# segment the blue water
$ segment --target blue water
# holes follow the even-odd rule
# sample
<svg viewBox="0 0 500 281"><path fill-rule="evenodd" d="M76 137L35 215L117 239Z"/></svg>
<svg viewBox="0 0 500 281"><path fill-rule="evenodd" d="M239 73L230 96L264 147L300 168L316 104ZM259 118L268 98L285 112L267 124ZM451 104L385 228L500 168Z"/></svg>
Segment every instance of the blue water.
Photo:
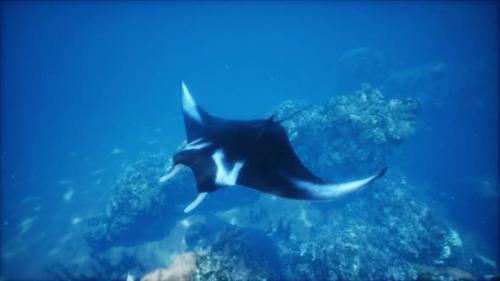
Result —
<svg viewBox="0 0 500 281"><path fill-rule="evenodd" d="M86 243L79 235L85 230L85 219L103 211L112 192L115 179L126 164L152 153L171 154L185 137L180 106L180 81L185 80L198 101L208 110L218 116L246 119L263 117L284 100L297 99L319 104L332 96L353 93L365 82L379 88L387 98L416 97L422 101L414 135L391 155L391 168L404 172L409 181L425 187L425 193L448 222L474 241L474 245L486 256L497 261L498 233L498 4L494 2L304 2L144 2L1 2L1 192L2 277L8 280L15 278L34 278L54 259L74 250L70 247L61 247L54 251L54 244L65 237L78 245ZM419 67L443 68L424 85L419 82L401 88L388 82L389 76ZM372 70L354 69L342 58L359 47L381 55Z"/></svg>

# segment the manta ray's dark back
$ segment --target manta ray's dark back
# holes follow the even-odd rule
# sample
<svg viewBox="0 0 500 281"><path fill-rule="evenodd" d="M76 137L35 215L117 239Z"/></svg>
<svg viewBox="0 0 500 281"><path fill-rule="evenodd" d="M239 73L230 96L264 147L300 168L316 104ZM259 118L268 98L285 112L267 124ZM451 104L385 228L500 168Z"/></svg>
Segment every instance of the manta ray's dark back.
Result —
<svg viewBox="0 0 500 281"><path fill-rule="evenodd" d="M330 200L357 190L385 174L385 168L376 175L360 180L337 184L330 183L316 176L305 167L295 153L289 140L285 129L273 118L241 121L218 118L209 114L195 103L185 84L182 83L183 95L182 103L187 139L187 143L173 158L174 165L169 174L161 178L165 182L180 164L190 167L196 179L199 194L195 201L188 206L184 211L189 212L199 204L207 194L225 186L243 185L264 192L288 198L310 200Z"/></svg>

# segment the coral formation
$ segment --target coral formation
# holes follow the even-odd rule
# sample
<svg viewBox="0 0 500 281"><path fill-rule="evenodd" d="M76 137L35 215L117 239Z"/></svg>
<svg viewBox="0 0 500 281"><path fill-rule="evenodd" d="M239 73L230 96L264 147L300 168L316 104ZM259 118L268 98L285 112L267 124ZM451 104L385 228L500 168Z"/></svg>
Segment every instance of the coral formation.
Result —
<svg viewBox="0 0 500 281"><path fill-rule="evenodd" d="M299 280L469 280L472 275L462 269L473 270L468 262L470 255L463 247L463 242L458 232L451 228L418 197L417 193L402 177L397 180L386 180L378 184L362 198L358 198L340 206L321 208L321 204L314 204L262 196L257 203L245 205L237 209L221 211L216 215L234 225L221 232L213 246L196 248L195 252L198 258L198 268L194 276L195 280L272 280L276 279ZM494 273L496 269L491 268L480 271Z"/></svg>
<svg viewBox="0 0 500 281"><path fill-rule="evenodd" d="M94 254L90 254L90 259L86 266L87 268L83 271L80 267L77 271L75 266L70 266L56 263L46 268L45 272L46 276L44 277L40 276L38 280L76 281L91 280L99 281L102 280L125 280L128 271L132 268L144 268L135 255L125 254L119 256L118 260L115 260L111 257L105 257Z"/></svg>
<svg viewBox="0 0 500 281"><path fill-rule="evenodd" d="M442 222L422 203L416 200L408 194L408 187L404 181L386 181L378 185L361 200L355 200L344 207L334 209L326 213L326 220L320 225L315 226L313 239L304 240L300 239L292 240L290 245L281 242L282 250L282 259L290 260L289 264L298 264L298 267L290 267L287 271L287 277L292 279L298 275L302 279L379 280L411 280L416 278L416 271L411 264L416 261L427 264L432 264L437 260L443 258L441 254L444 247L448 247L454 254L461 251L448 240L449 228ZM301 268L298 273L295 268ZM445 258L451 259L452 255Z"/></svg>
<svg viewBox="0 0 500 281"><path fill-rule="evenodd" d="M283 123L300 157L308 167L313 167L318 173L325 174L333 169L338 175L341 170L348 176L355 176L351 173L370 171L383 166L387 158L396 147L411 136L415 129L415 119L420 106L418 100L409 98L386 100L378 89L365 84L356 94L332 97L326 104L314 106L291 119ZM276 114L278 119L285 118L288 114L303 107L303 103L288 101L277 107Z"/></svg>
<svg viewBox="0 0 500 281"><path fill-rule="evenodd" d="M411 192L412 189L403 178L396 180L386 180L376 185L362 198L357 198L344 205L326 208L320 204L279 199L263 198L256 203L243 206L237 209L219 212L218 216L243 229L251 228L260 230L276 244L274 248L278 256L279 263L275 263L274 267L280 266L279 271L283 279L292 280L413 280L417 278L418 271L413 264L446 265L459 265L462 257L462 244L458 233L451 229ZM229 257L237 256L239 260L250 260L241 250L235 250ZM237 243L238 239L221 235L218 240L225 238L226 244ZM222 259L219 254L216 259ZM204 257L211 256L205 253Z"/></svg>
<svg viewBox="0 0 500 281"><path fill-rule="evenodd" d="M113 246L134 244L160 237L166 233L181 213L183 204L189 200L190 188L179 188L179 186L194 186L187 170L182 170L165 186L161 186L158 180L163 174L165 169L165 162L168 166L168 158L155 155L151 155L127 166L122 174L118 178L113 196L109 202L105 213L90 219L86 239L89 245L96 250L102 250ZM159 226L154 228L148 227L153 224Z"/></svg>
<svg viewBox="0 0 500 281"><path fill-rule="evenodd" d="M273 242L270 238L260 231L242 228L230 227L221 232L212 247L204 248L198 248L196 251L198 263L197 271L194 276L194 280L207 280L211 281L224 280L274 280L279 279L277 261L277 250Z"/></svg>

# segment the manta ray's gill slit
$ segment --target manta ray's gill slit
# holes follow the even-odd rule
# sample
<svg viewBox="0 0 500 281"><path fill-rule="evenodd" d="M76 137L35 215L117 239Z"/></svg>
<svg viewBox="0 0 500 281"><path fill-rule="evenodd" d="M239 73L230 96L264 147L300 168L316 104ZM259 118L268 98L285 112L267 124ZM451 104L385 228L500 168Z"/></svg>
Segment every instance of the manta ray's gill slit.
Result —
<svg viewBox="0 0 500 281"><path fill-rule="evenodd" d="M198 150L209 146L212 144L209 142L202 142L202 138L199 138L187 144L183 149L184 150Z"/></svg>

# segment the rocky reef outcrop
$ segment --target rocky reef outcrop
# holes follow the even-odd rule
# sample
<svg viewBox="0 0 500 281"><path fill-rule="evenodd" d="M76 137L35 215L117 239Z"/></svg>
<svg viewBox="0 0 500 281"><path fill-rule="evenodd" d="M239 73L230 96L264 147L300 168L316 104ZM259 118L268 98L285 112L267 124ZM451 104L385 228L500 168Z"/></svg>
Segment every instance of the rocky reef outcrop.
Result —
<svg viewBox="0 0 500 281"><path fill-rule="evenodd" d="M139 244L149 240L159 239L168 232L182 212L183 205L190 200L190 196L194 191L194 180L190 177L190 173L187 169L181 170L167 185L160 185L158 179L164 174L170 158L162 156L151 155L125 167L124 171L117 179L114 193L108 204L104 213L89 220L86 240L90 247L98 252L114 246L125 246ZM149 225L157 225L153 228Z"/></svg>
<svg viewBox="0 0 500 281"><path fill-rule="evenodd" d="M296 264L286 269L287 279L304 280L322 279L335 280L414 280L417 276L417 270L413 267L413 263L434 264L450 263L461 255L461 246L460 238L424 204L411 195L411 189L404 180L385 180L379 184L361 200L354 200L345 206L325 212L323 222L312 226L313 239L290 238L289 243L279 242L283 260L289 260L288 264Z"/></svg>
<svg viewBox="0 0 500 281"><path fill-rule="evenodd" d="M417 191L402 177L383 180L362 196L339 205L325 207L320 203L299 202L275 198L262 198L256 203L216 213L221 218L234 226L221 232L214 247L206 247L195 252L202 257L203 263L198 263L197 280L242 280L255 280L252 272L262 280L282 279L287 280L416 280L428 274L429 268L441 268L445 267L462 268L473 271L472 267L467 264L470 253L466 252L460 234L448 225L427 205L418 199ZM263 257L270 263L262 266ZM266 252L255 254L256 248ZM261 263L260 267L254 264Z"/></svg>
<svg viewBox="0 0 500 281"><path fill-rule="evenodd" d="M193 280L236 280L240 281L247 280L275 280L280 279L279 267L278 250L273 240L260 230L249 228L242 228L233 226L221 231L212 247L198 248L195 250L198 260L196 272L193 277Z"/></svg>
<svg viewBox="0 0 500 281"><path fill-rule="evenodd" d="M309 167L313 167L315 171L324 175L332 171L341 176L352 176L358 173L370 171L382 167L393 150L411 136L415 132L416 117L420 107L419 100L410 98L400 99L385 99L381 92L377 89L366 84L353 95L334 96L323 105L314 105L286 121L284 125L295 148L302 161ZM296 112L304 107L306 103L287 101L277 107L276 114L279 120L285 118L292 112Z"/></svg>

